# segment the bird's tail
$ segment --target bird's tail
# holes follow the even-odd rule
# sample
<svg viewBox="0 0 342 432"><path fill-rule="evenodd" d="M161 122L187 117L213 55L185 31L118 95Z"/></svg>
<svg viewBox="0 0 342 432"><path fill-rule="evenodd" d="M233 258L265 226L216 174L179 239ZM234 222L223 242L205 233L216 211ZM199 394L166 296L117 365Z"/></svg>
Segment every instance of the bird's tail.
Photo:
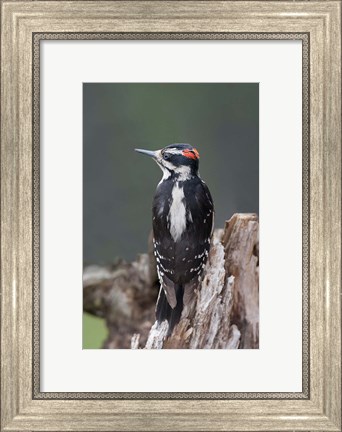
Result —
<svg viewBox="0 0 342 432"><path fill-rule="evenodd" d="M179 285L175 287L177 304L173 309L168 302L163 288L160 288L160 292L157 303L156 308L156 318L159 324L165 320L168 320L169 326L167 336L170 336L174 328L180 320L183 309L183 302L184 288Z"/></svg>

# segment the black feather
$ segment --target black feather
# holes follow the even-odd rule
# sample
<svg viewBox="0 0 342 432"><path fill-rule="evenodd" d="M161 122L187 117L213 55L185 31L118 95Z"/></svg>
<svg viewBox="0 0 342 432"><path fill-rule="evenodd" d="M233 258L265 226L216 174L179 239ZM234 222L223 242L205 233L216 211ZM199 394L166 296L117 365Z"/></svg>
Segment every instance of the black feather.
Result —
<svg viewBox="0 0 342 432"><path fill-rule="evenodd" d="M196 277L202 272L207 259L210 247L210 239L212 231L214 211L211 196L209 190L203 181L196 176L180 184L184 189L186 210L191 214L192 221L188 220L186 228L180 240L176 242L172 239L169 229L167 219L170 209L172 189L174 185L172 179L162 182L158 188L155 195L153 205L153 217L154 247L159 271L164 274L164 279L169 279L175 284L184 285ZM199 268L199 271L190 271ZM165 280L166 286L170 284Z"/></svg>
<svg viewBox="0 0 342 432"><path fill-rule="evenodd" d="M154 250L161 289L156 308L156 317L159 323L165 320L169 321L169 336L180 319L183 308L193 297L192 293L197 288L208 257L213 226L214 212L213 202L208 188L198 175L198 159L188 158L179 154L173 154L167 160L168 164L171 161L175 169L173 171L170 165L167 169L169 173L158 185L153 202L153 218ZM173 187L181 188L184 195L181 199L185 209L185 220L180 237L171 235L170 210L173 200ZM184 165L190 168L189 174L181 179L176 168ZM191 145L183 144L177 144L166 148L175 148L179 150L192 149Z"/></svg>
<svg viewBox="0 0 342 432"><path fill-rule="evenodd" d="M183 309L183 300L184 290L182 286L178 286L176 289L176 297L177 303L174 309L169 304L167 300L166 295L163 288L160 289L160 292L156 307L156 318L159 324L166 320L168 321L169 326L167 336L170 336L175 326L179 323Z"/></svg>

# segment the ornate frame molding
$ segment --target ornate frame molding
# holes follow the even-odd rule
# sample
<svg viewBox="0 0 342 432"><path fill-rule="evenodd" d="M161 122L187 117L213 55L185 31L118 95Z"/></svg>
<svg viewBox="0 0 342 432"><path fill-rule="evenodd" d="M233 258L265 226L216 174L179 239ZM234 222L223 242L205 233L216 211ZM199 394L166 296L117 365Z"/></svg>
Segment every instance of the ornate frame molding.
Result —
<svg viewBox="0 0 342 432"><path fill-rule="evenodd" d="M34 340L33 347L33 399L120 399L124 400L135 399L161 399L165 400L180 399L217 399L309 399L309 319L309 221L310 217L309 200L309 128L309 78L310 74L309 59L310 42L308 33L175 33L70 33L55 33L33 33L33 60L32 64L33 88L33 238L33 336ZM303 129L302 133L303 159L302 181L303 187L303 277L302 296L303 327L302 331L303 339L302 346L303 352L302 373L303 391L296 393L195 393L96 393L47 393L40 392L40 324L39 320L40 312L40 288L39 284L40 264L40 208L39 204L40 190L40 102L40 41L45 40L110 40L167 40L172 39L177 40L302 40L302 86L303 102L302 115Z"/></svg>

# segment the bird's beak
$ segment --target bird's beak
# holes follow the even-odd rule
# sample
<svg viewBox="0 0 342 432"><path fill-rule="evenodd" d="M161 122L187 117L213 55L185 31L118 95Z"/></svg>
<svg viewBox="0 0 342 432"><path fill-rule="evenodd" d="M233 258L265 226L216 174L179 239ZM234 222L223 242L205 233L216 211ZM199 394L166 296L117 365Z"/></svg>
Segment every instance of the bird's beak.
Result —
<svg viewBox="0 0 342 432"><path fill-rule="evenodd" d="M141 149L135 149L135 151L140 153L144 154L153 158L156 158L157 157L157 153L156 151L152 151Z"/></svg>

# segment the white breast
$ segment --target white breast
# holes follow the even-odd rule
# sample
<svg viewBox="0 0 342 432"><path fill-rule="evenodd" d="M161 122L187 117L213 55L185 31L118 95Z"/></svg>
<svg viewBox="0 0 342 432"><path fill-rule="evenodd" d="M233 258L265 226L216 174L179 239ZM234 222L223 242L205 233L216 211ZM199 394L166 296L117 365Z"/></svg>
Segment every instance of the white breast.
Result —
<svg viewBox="0 0 342 432"><path fill-rule="evenodd" d="M179 187L179 183L175 183L172 192L172 200L170 208L168 217L170 229L170 233L174 241L178 241L180 238L186 227L186 210L184 202L184 192L183 187Z"/></svg>

